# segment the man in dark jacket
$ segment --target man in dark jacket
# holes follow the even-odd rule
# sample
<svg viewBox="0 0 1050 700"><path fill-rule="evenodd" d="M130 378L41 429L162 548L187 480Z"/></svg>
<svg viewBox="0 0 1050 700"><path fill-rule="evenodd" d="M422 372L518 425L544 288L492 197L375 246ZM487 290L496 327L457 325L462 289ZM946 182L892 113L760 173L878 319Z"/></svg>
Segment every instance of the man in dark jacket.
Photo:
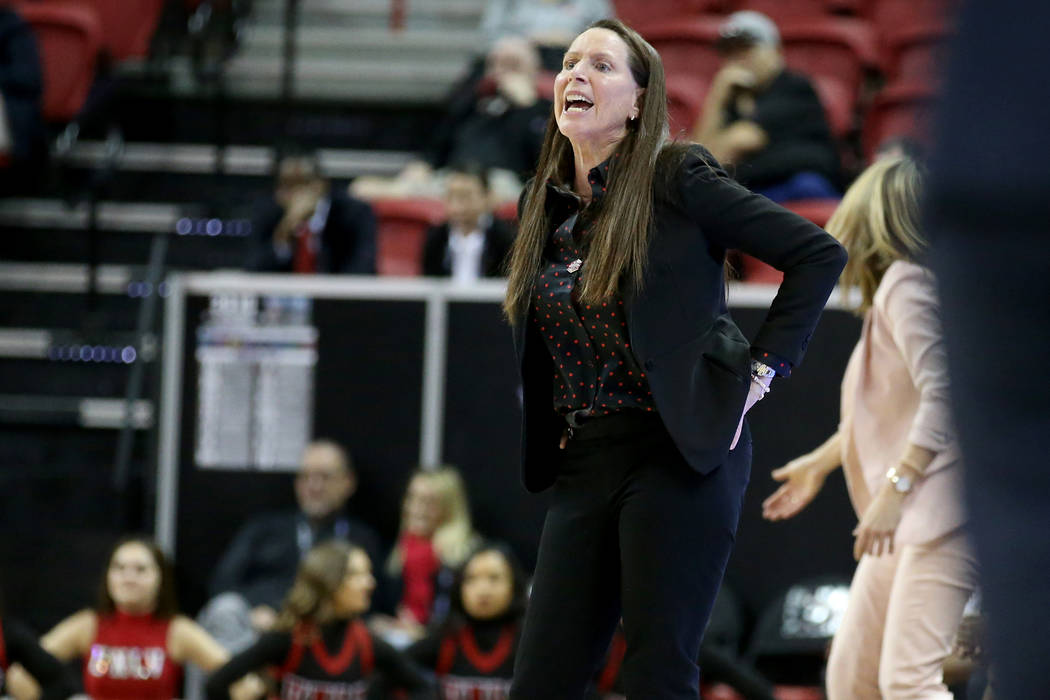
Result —
<svg viewBox="0 0 1050 700"><path fill-rule="evenodd" d="M216 635L220 642L233 651L246 647L258 634L271 628L285 596L294 580L301 559L314 545L331 538L345 539L361 545L375 562L382 562L379 538L372 528L348 515L344 507L357 488L356 476L348 455L337 443L321 439L307 446L294 486L299 510L258 515L246 522L234 538L213 572L209 589L212 599L201 614L201 623Z"/></svg>
<svg viewBox="0 0 1050 700"><path fill-rule="evenodd" d="M778 29L769 18L752 10L733 13L721 26L718 48L724 57L724 65L712 82L694 138L708 148L721 164L734 166L734 177L747 187L776 201L805 198L838 196L839 157L819 98L808 78L785 69Z"/></svg>
<svg viewBox="0 0 1050 700"><path fill-rule="evenodd" d="M549 98L538 91L539 55L534 45L521 38L503 37L492 49L486 59L485 72L475 84L453 97L445 117L437 126L425 155L428 164L436 169L463 162L476 162L486 169L497 168L507 170L524 177L532 172L542 147L544 131L553 106Z"/></svg>
<svg viewBox="0 0 1050 700"><path fill-rule="evenodd" d="M275 191L258 205L251 221L256 243L247 267L256 271L318 273L374 274L376 253L376 222L374 214L368 204L348 196L343 188L334 186L323 177L316 154L301 153L287 156L280 161Z"/></svg>
<svg viewBox="0 0 1050 700"><path fill-rule="evenodd" d="M482 277L503 276L503 264L512 244L515 233L513 226L494 217L485 169L475 164L451 167L445 181L448 220L428 230L425 238L423 269L425 275L451 277L460 283L468 283Z"/></svg>

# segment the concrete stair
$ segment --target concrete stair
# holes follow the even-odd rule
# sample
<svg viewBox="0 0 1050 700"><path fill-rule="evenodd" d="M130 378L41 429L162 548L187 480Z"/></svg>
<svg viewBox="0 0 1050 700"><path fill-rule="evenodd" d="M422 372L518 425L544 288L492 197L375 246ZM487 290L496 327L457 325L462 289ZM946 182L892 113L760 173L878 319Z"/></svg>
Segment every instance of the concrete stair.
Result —
<svg viewBox="0 0 1050 700"><path fill-rule="evenodd" d="M391 29L391 0L310 0L301 4L296 40L297 50L295 96L302 99L373 103L432 104L441 100L468 66L472 58L486 49L478 28L484 8L484 0L406 0L403 27ZM228 66L228 87L233 97L277 99L280 95L283 63L285 0L257 0L252 20L241 47ZM200 90L187 59L177 58L171 62L173 89L179 94L194 94Z"/></svg>

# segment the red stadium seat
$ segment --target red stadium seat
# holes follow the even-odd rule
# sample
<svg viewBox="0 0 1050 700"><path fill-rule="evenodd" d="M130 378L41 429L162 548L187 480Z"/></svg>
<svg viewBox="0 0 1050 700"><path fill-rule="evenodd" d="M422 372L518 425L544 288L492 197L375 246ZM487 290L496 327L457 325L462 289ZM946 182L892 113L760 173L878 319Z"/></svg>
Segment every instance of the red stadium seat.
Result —
<svg viewBox="0 0 1050 700"><path fill-rule="evenodd" d="M718 18L695 17L690 19L652 23L641 27L639 31L654 47L660 54L667 76L683 77L708 83L718 71L721 64L721 59L714 47L718 37L718 26L722 20Z"/></svg>
<svg viewBox="0 0 1050 700"><path fill-rule="evenodd" d="M115 61L122 61L131 58L141 58L146 56L166 0L75 0L76 4L92 8L97 12L103 29L103 47L110 58ZM53 0L68 3L73 0Z"/></svg>
<svg viewBox="0 0 1050 700"><path fill-rule="evenodd" d="M864 4L865 0L732 0L730 11L749 10L761 12L777 22L811 18L830 15L857 15Z"/></svg>
<svg viewBox="0 0 1050 700"><path fill-rule="evenodd" d="M879 56L874 34L866 22L854 19L830 17L794 23L785 23L780 29L787 65L794 70L808 75L813 78L827 77L839 81L851 95L857 95L863 82L866 70L878 68Z"/></svg>
<svg viewBox="0 0 1050 700"><path fill-rule="evenodd" d="M841 140L852 130L859 97L868 72L877 69L879 57L874 35L865 21L846 18L828 17L800 22L786 23L780 28L786 63L789 68L810 77L824 106L833 134Z"/></svg>
<svg viewBox="0 0 1050 700"><path fill-rule="evenodd" d="M618 18L636 29L641 26L652 23L654 19L664 20L672 18L687 17L702 14L718 14L726 12L730 8L731 0L614 0L613 4Z"/></svg>
<svg viewBox="0 0 1050 700"><path fill-rule="evenodd" d="M870 162L878 146L889 138L904 137L928 147L930 139L929 123L936 96L935 90L927 84L902 83L888 86L877 96L865 119L862 140L863 150L866 158Z"/></svg>
<svg viewBox="0 0 1050 700"><path fill-rule="evenodd" d="M812 78L814 87L823 106L830 127L835 138L841 140L845 139L853 127L856 108L856 95L850 92L847 86L835 78L824 76L816 76Z"/></svg>
<svg viewBox="0 0 1050 700"><path fill-rule="evenodd" d="M691 138L691 134L698 121L709 84L702 78L692 78L688 76L674 75L667 78L668 113L671 138L682 136L686 139Z"/></svg>
<svg viewBox="0 0 1050 700"><path fill-rule="evenodd" d="M873 22L876 31L880 37L888 37L917 25L927 25L932 22L941 22L949 24L955 8L959 4L958 0L863 0L861 15Z"/></svg>
<svg viewBox="0 0 1050 700"><path fill-rule="evenodd" d="M733 10L752 10L764 14L778 23L789 21L797 21L823 17L840 8L830 0L738 0L734 5Z"/></svg>
<svg viewBox="0 0 1050 700"><path fill-rule="evenodd" d="M445 219L445 205L441 200L429 199L384 199L373 200L371 204L378 221L377 250L377 273L381 275L402 276L418 276L422 270L422 257L425 233L430 226L440 223Z"/></svg>
<svg viewBox="0 0 1050 700"><path fill-rule="evenodd" d="M94 80L97 58L101 46L102 28L98 16L90 8L68 4L29 3L19 6L19 12L32 27L40 50L44 86L42 114L48 122L67 122L73 119L83 106Z"/></svg>
<svg viewBox="0 0 1050 700"><path fill-rule="evenodd" d="M795 200L783 202L782 206L812 222L823 229L838 206L840 199L833 199L811 199Z"/></svg>
<svg viewBox="0 0 1050 700"><path fill-rule="evenodd" d="M951 32L950 28L942 20L923 24L915 24L884 37L882 44L887 77L890 83L914 83L919 82L937 85L945 64L944 55Z"/></svg>

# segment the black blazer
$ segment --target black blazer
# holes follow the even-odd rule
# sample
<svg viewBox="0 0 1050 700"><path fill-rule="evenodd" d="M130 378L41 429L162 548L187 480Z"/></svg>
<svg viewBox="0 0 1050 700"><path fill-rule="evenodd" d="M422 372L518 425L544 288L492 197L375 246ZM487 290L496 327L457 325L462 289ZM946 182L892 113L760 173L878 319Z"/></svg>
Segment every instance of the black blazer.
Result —
<svg viewBox="0 0 1050 700"><path fill-rule="evenodd" d="M489 225L484 232L485 239L481 259L483 277L499 277L504 275L503 265L514 239L515 231L511 224L493 217ZM423 274L429 276L450 276L452 268L452 263L448 248L450 233L450 226L447 222L431 227L426 233L423 262Z"/></svg>
<svg viewBox="0 0 1050 700"><path fill-rule="evenodd" d="M341 187L333 187L330 191L331 205L321 236L321 247L318 257L318 271L326 273L374 274L376 270L376 218L369 203L348 196ZM273 245L273 232L283 217L285 211L270 195L256 205L252 221L254 246L248 266L251 270L269 272L291 272L294 254L284 258L278 257Z"/></svg>
<svg viewBox="0 0 1050 700"><path fill-rule="evenodd" d="M724 462L749 390L751 347L728 313L723 265L727 249L739 249L783 271L784 279L753 344L797 366L847 258L842 246L819 227L733 182L704 148L692 145L683 160L674 158L675 147L667 148L660 158L654 194L654 229L642 288L622 290L632 351L645 371L661 418L684 458L694 470L706 474ZM553 410L551 356L526 314L516 320L514 338L523 386L522 480L528 491L542 491L554 483L562 456L558 445L565 423ZM546 202L549 213L561 196L548 184Z"/></svg>

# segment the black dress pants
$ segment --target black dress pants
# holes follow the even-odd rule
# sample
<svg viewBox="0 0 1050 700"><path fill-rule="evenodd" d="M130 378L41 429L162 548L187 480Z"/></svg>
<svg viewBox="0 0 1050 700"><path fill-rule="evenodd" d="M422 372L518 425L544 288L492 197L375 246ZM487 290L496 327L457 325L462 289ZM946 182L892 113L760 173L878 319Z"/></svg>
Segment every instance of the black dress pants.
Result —
<svg viewBox="0 0 1050 700"><path fill-rule="evenodd" d="M627 645L621 673L629 700L694 700L698 697L700 644L732 547L750 469L751 447L747 430L725 464L703 476L687 465L655 414L618 414L594 421L617 421L617 430L611 435L588 437L588 425L569 441L545 520L533 586L514 671L511 700L580 700L601 661L622 614Z"/></svg>

